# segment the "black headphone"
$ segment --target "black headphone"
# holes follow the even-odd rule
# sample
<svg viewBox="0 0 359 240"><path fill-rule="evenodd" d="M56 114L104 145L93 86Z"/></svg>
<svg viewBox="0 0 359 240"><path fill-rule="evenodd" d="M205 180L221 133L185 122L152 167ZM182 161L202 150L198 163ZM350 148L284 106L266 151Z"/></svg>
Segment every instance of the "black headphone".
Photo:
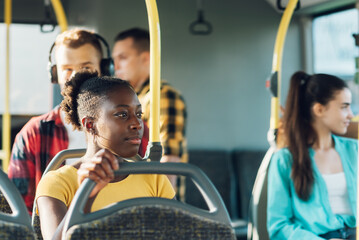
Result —
<svg viewBox="0 0 359 240"><path fill-rule="evenodd" d="M113 61L111 57L110 50L109 46L105 39L99 35L94 33L94 36L101 42L104 44L107 50L107 58L102 58L100 64L101 74L107 76L113 76L114 74L114 65ZM51 81L51 83L58 83L57 68L56 64L53 64L51 58L52 52L55 46L54 42L50 49L49 55L48 68L49 77Z"/></svg>

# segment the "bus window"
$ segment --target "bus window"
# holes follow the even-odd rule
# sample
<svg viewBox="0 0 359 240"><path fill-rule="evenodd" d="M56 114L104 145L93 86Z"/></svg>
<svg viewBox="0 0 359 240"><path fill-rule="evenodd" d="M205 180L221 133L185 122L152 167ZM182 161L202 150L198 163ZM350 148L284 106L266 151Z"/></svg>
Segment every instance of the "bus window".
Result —
<svg viewBox="0 0 359 240"><path fill-rule="evenodd" d="M352 93L352 109L354 114L358 116L359 110L358 102L359 96L359 86L354 82L355 66L355 59L358 55L358 50L355 45L355 41L353 34L358 32L358 13L357 9L350 9L342 11L316 17L313 20L313 61L314 73L325 73L335 75L347 81L347 83Z"/></svg>
<svg viewBox="0 0 359 240"><path fill-rule="evenodd" d="M313 42L314 64L314 73L326 73L339 76L340 77L347 80L352 80L355 72L355 58L357 55L357 51L354 39L352 35L353 34L358 32L358 12L356 8L342 11L316 17L313 20Z"/></svg>
<svg viewBox="0 0 359 240"><path fill-rule="evenodd" d="M57 26L52 33L41 33L39 25L27 24L12 24L10 27L10 114L16 114L33 115L45 113L52 108L52 102L50 98L52 95L52 87L47 72L47 65L50 48L60 31ZM5 79L5 36L6 32L5 28L5 24L0 24L0 74L0 114L4 113L5 103L4 97Z"/></svg>

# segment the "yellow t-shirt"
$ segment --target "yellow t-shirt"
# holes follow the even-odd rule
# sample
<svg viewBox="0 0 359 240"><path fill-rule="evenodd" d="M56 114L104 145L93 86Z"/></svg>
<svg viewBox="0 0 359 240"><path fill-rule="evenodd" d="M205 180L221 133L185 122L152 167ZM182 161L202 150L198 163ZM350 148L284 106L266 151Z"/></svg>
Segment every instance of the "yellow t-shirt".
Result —
<svg viewBox="0 0 359 240"><path fill-rule="evenodd" d="M165 175L149 174L132 174L120 182L110 183L99 192L92 206L91 211L93 212L101 209L111 204L128 199L142 197L159 197L171 199L176 195L168 179ZM42 178L37 187L36 196L36 200L42 196L52 197L61 201L62 201L68 208L79 186L77 180L77 169L71 166L67 165L58 169L58 170L49 172Z"/></svg>

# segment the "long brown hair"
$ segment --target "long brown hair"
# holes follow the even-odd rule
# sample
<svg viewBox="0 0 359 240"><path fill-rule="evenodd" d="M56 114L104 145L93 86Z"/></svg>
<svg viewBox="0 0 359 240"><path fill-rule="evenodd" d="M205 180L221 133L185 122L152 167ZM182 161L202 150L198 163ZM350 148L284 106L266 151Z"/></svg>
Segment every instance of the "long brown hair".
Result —
<svg viewBox="0 0 359 240"><path fill-rule="evenodd" d="M283 119L284 123L284 131L286 143L290 152L291 152L293 159L292 171L291 176L293 180L296 192L301 200L308 200L312 190L314 179L311 162L308 149L317 139L317 134L315 130L312 126L312 117L311 108L315 103L319 103L325 105L334 98L337 91L348 87L343 80L331 75L323 74L308 75L304 72L299 71L292 75L290 82L290 86L285 107L285 111Z"/></svg>

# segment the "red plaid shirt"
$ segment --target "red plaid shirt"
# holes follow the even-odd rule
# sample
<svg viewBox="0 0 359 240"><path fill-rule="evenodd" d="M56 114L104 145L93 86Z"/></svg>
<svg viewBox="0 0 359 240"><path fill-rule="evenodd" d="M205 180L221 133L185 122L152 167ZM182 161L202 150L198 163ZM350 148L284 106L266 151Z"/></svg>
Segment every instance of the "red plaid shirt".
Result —
<svg viewBox="0 0 359 240"><path fill-rule="evenodd" d="M19 190L31 215L37 185L41 178L42 174L53 157L59 152L68 148L68 137L66 129L61 120L60 113L60 108L56 107L50 112L40 116L32 118L17 135L13 146L8 173L8 177L12 180ZM144 136L142 140L142 144L139 152L142 157L145 153L148 141L148 129L145 125L144 130Z"/></svg>
<svg viewBox="0 0 359 240"><path fill-rule="evenodd" d="M37 184L40 180L43 172L50 161L58 152L68 148L68 137L66 129L61 120L60 115L60 108L58 107L46 114L31 119L17 135L13 146L8 173L9 178L12 180L19 190L24 200L30 214L31 214Z"/></svg>

